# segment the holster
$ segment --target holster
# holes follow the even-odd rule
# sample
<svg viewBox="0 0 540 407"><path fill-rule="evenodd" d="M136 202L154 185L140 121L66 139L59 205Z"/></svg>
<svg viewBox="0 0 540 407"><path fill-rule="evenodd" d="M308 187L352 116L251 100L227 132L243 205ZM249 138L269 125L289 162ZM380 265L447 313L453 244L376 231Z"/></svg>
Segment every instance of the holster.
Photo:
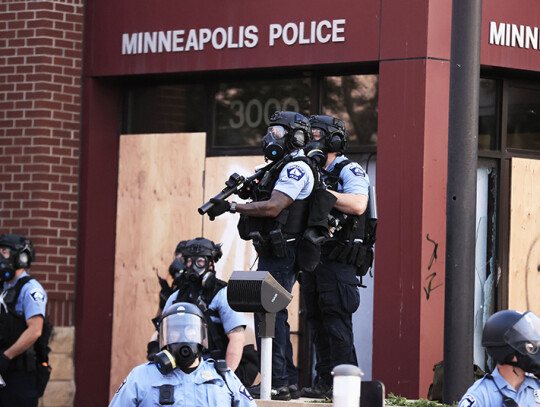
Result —
<svg viewBox="0 0 540 407"><path fill-rule="evenodd" d="M285 258L287 253L286 248L287 243L280 229L275 229L277 230L270 231L269 234L271 247L273 254L276 258Z"/></svg>
<svg viewBox="0 0 540 407"><path fill-rule="evenodd" d="M264 240L259 232L252 232L250 233L249 234L249 239L251 239L254 247L256 251L260 257L271 257L272 253L272 251L268 242Z"/></svg>

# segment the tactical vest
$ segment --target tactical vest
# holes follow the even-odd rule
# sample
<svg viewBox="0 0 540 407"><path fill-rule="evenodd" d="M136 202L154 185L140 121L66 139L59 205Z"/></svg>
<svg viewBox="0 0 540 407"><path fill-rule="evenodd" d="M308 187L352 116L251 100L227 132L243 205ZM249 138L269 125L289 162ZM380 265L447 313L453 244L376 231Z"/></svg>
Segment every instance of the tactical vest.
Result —
<svg viewBox="0 0 540 407"><path fill-rule="evenodd" d="M334 208L331 213L338 223L338 227L341 226L336 232L330 241L334 240L342 243L349 242L354 242L356 238L363 240L365 227L366 211L361 215L350 215L346 214ZM327 177L325 181L329 189L337 192L339 184L343 185L343 181L340 176L342 169L353 161L347 159L335 165L334 169L330 172L326 172Z"/></svg>
<svg viewBox="0 0 540 407"><path fill-rule="evenodd" d="M27 325L24 316L20 316L15 313L15 306L22 288L32 277L26 276L19 279L14 287L4 291L4 295L3 300L7 308L7 312L3 305L0 305L0 350L3 351L13 345L26 329ZM26 371L36 371L36 364L47 363L50 350L48 343L52 330L52 325L47 317L45 316L41 335L32 346L23 353L12 359L10 363L9 369L13 371L25 370Z"/></svg>
<svg viewBox="0 0 540 407"><path fill-rule="evenodd" d="M201 294L195 298L188 295L193 291L189 289L182 289L182 285L173 303L186 302L194 304L198 306L204 314L209 334L209 341L208 346L209 356L215 359L224 359L226 350L229 340L226 334L222 323L214 322L211 317L219 317L219 313L217 311L209 309L208 306L220 290L227 286L226 282L216 278L216 285L211 289L202 289Z"/></svg>
<svg viewBox="0 0 540 407"><path fill-rule="evenodd" d="M259 256L285 258L287 240L301 236L307 227L309 211L309 200L310 196L305 199L296 200L289 206L281 211L275 218L241 215L238 225L239 235L244 240L253 240L253 244ZM314 175L314 190L318 180L318 172L311 160L305 156L293 157L287 155L264 174L260 181L252 190L250 198L255 202L269 200L275 185L283 168L290 162L302 161L308 164Z"/></svg>
<svg viewBox="0 0 540 407"><path fill-rule="evenodd" d="M361 277L365 275L371 268L373 260L373 245L375 241L376 220L371 220L368 213L369 205L365 212L361 215L349 215L332 208L331 214L333 223L335 230L333 237L326 242L323 250L329 259L342 263L356 266L356 274ZM340 173L345 166L351 163L351 160L345 160L335 165L331 172L325 172L327 177L325 180L329 189L337 191L338 185L344 183L340 177ZM369 218L371 223L366 223Z"/></svg>

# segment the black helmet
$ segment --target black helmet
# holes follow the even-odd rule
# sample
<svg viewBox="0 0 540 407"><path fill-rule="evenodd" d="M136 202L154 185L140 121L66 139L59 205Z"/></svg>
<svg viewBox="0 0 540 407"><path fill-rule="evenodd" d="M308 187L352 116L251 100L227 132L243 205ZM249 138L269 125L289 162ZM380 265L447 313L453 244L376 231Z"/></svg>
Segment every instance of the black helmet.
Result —
<svg viewBox="0 0 540 407"><path fill-rule="evenodd" d="M13 265L16 270L22 268L29 268L35 257L35 250L31 241L23 235L12 233L14 234L2 234L0 237L0 248L9 248L11 251L11 258L13 261Z"/></svg>
<svg viewBox="0 0 540 407"><path fill-rule="evenodd" d="M343 153L347 146L348 138L344 122L336 118L325 115L312 115L309 120L311 129L318 129L322 131L322 137L325 141L326 147L329 152Z"/></svg>
<svg viewBox="0 0 540 407"><path fill-rule="evenodd" d="M186 242L182 250L182 254L187 257L192 256L205 256L209 257L211 261L217 262L222 256L221 243L216 244L212 241L208 239L201 237L196 238Z"/></svg>
<svg viewBox="0 0 540 407"><path fill-rule="evenodd" d="M161 351L154 356L154 361L159 371L165 375L170 373L177 367L185 371L191 367L195 361L208 347L208 338L207 327L204 315L200 309L195 305L190 303L180 302L169 306L164 312L160 319L158 328L159 332L159 346Z"/></svg>
<svg viewBox="0 0 540 407"><path fill-rule="evenodd" d="M276 111L270 118L268 130L262 141L262 147L266 158L271 160L276 161L282 158L284 154L299 149L304 148L310 140L309 121L306 117L298 113L289 111Z"/></svg>
<svg viewBox="0 0 540 407"><path fill-rule="evenodd" d="M174 255L177 256L180 254L183 254L183 251L188 241L186 240L181 240L176 247Z"/></svg>
<svg viewBox="0 0 540 407"><path fill-rule="evenodd" d="M537 374L540 372L540 318L530 311L523 314L519 312L511 310L503 310L494 314L488 319L484 328L482 344L486 349L489 355L499 364L507 364L517 366L521 368L526 372ZM512 360L516 355L517 361Z"/></svg>

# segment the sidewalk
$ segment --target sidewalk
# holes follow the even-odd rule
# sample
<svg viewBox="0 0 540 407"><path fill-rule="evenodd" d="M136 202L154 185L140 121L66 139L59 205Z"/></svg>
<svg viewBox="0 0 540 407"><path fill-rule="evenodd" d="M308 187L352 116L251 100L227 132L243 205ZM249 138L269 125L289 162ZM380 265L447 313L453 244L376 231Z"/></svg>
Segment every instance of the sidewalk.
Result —
<svg viewBox="0 0 540 407"><path fill-rule="evenodd" d="M254 399L258 407L296 407L305 406L330 407L334 404L330 403L323 403L323 400L316 400L312 398L301 398L293 400L285 401L264 400Z"/></svg>

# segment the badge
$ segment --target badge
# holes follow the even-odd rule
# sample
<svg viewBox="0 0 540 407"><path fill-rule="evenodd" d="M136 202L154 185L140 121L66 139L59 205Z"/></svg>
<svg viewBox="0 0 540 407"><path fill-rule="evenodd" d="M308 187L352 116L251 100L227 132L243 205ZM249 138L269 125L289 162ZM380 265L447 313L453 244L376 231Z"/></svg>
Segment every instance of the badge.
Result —
<svg viewBox="0 0 540 407"><path fill-rule="evenodd" d="M458 407L471 407L475 405L476 403L475 397L473 395L469 394L465 394L459 404Z"/></svg>
<svg viewBox="0 0 540 407"><path fill-rule="evenodd" d="M201 373L202 378L206 379L204 380L209 380L213 378L214 377L210 371L205 371Z"/></svg>
<svg viewBox="0 0 540 407"><path fill-rule="evenodd" d="M30 293L30 295L34 302L44 303L45 299L44 295L43 295L39 289L35 288Z"/></svg>
<svg viewBox="0 0 540 407"><path fill-rule="evenodd" d="M239 390L240 394L244 396L246 398L251 401L253 400L253 397L251 395L243 385L240 385Z"/></svg>
<svg viewBox="0 0 540 407"><path fill-rule="evenodd" d="M356 176L360 176L365 177L365 173L364 171L361 167L357 166L352 167L351 165L350 169L352 173Z"/></svg>
<svg viewBox="0 0 540 407"><path fill-rule="evenodd" d="M538 390L534 390L534 395L535 401L536 403L540 404L540 389L536 389Z"/></svg>
<svg viewBox="0 0 540 407"><path fill-rule="evenodd" d="M301 179L305 174L304 170L299 166L295 165L287 169L287 174L288 178L291 178L297 181Z"/></svg>

